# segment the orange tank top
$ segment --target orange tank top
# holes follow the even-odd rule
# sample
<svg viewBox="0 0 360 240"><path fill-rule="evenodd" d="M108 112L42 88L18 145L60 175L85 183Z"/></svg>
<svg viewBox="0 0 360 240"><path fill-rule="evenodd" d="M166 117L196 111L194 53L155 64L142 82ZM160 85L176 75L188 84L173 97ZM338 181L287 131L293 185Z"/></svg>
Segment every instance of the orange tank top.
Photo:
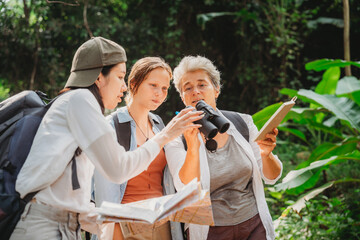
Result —
<svg viewBox="0 0 360 240"><path fill-rule="evenodd" d="M131 179L127 183L126 189L121 204L128 203L143 200L151 198L163 196L162 180L163 178L163 171L166 165L166 160L163 148L157 156L149 166L147 170L143 171L142 173Z"/></svg>

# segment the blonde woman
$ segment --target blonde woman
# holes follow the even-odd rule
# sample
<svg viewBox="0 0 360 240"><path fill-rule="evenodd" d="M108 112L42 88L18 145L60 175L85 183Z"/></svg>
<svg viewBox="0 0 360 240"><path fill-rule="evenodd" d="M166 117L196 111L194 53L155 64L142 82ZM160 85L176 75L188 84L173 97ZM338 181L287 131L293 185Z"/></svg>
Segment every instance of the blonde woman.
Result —
<svg viewBox="0 0 360 240"><path fill-rule="evenodd" d="M166 99L172 76L172 72L170 66L162 59L158 57L146 57L137 61L132 68L128 80L128 94L126 98L127 106L118 109L109 119L112 125L121 124L123 130L126 125L131 136L122 132L118 133L118 140L124 144L129 143L128 147L131 152L149 141L161 130L163 124L161 118L151 112L156 110ZM174 193L174 189L171 175L167 168L167 163L164 151L163 148L146 170L141 173L137 176L121 184L113 184L97 173L95 173L95 197L97 206L103 201L107 201L119 203L128 203L161 196L165 194ZM182 233L179 223L168 223L155 227L152 231L148 231L137 235L131 235L127 230L127 224L111 224L103 235L101 239L182 239Z"/></svg>

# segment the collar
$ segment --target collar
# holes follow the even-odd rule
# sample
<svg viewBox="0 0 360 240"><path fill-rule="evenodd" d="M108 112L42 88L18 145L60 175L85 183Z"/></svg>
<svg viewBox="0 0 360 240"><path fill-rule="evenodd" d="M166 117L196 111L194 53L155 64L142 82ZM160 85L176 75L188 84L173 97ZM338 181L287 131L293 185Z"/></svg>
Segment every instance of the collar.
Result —
<svg viewBox="0 0 360 240"><path fill-rule="evenodd" d="M122 107L117 110L117 114L119 122L120 123L122 123L134 121L133 119L130 115L126 106L125 106L123 107ZM152 122L152 125L160 123L157 117L153 113L149 112L149 116L148 114L151 124Z"/></svg>

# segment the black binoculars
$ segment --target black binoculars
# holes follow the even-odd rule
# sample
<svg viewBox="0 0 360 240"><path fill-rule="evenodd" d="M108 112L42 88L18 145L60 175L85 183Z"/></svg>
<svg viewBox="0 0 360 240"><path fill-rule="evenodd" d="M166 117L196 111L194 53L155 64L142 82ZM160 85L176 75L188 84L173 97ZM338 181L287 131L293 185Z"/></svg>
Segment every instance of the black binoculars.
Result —
<svg viewBox="0 0 360 240"><path fill-rule="evenodd" d="M204 116L203 118L195 122L196 123L200 124L203 126L202 127L198 129L203 133L206 139L210 139L214 138L217 134L218 132L223 133L227 131L230 125L230 124L225 118L221 116L209 105L205 102L205 101L201 100L196 104L195 108L199 111L203 111L205 115Z"/></svg>

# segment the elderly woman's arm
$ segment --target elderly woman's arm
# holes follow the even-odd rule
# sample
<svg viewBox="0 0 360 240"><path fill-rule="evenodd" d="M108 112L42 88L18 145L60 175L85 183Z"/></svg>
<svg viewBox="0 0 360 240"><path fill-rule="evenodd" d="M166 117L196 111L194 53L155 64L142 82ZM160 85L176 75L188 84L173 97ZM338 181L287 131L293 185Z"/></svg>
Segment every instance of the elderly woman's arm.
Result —
<svg viewBox="0 0 360 240"><path fill-rule="evenodd" d="M266 184L275 184L277 180L281 177L282 169L282 164L278 157L272 153L272 152L276 145L276 137L278 130L276 129L274 133L266 136L270 139L265 140L267 141L263 141L253 142L258 132L258 130L253 121L252 116L245 114L240 114L246 123L249 128L250 140L249 142L253 150L259 166L264 180Z"/></svg>
<svg viewBox="0 0 360 240"><path fill-rule="evenodd" d="M191 131L185 133L185 139L187 139L187 152L185 149L181 137L178 138L165 145L165 150L166 158L170 171L172 175L175 187L178 191L182 189L186 184L196 177L197 177L200 182L200 173L199 150L200 141L193 138L198 138L196 129L195 132Z"/></svg>
<svg viewBox="0 0 360 240"><path fill-rule="evenodd" d="M265 177L271 180L273 180L277 178L281 172L281 166L279 162L272 153L271 150L269 153L267 149L271 147L267 144L272 144L270 143L260 143L258 142L259 145L261 150L261 154L263 169L263 173ZM267 136L270 135L269 133ZM274 143L275 145L277 144L275 143Z"/></svg>
<svg viewBox="0 0 360 240"><path fill-rule="evenodd" d="M199 152L200 142L198 136L199 131L197 128L193 128L184 132L184 136L187 144L187 152L184 164L183 165L179 172L179 176L181 181L185 184L189 183L189 182L195 178L197 178L199 182L200 180L200 169Z"/></svg>

